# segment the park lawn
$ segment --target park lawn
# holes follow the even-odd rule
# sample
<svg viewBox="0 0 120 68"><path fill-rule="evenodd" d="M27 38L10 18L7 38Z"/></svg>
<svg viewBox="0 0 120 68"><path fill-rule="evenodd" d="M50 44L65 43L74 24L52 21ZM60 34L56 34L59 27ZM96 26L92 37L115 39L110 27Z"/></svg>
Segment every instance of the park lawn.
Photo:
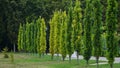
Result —
<svg viewBox="0 0 120 68"><path fill-rule="evenodd" d="M50 55L45 55L45 56L40 58L39 56L35 54L21 53L15 53L14 56L14 63L11 62L10 58L3 58L3 54L1 52L0 55L0 68L92 68L96 68L96 65L90 65L87 67L86 66L85 60L80 60L80 61L79 65L75 59L71 61L71 62L70 64L68 60L62 61L63 60L58 60L58 58L56 57L54 57L54 61L53 59L52 61ZM101 68L109 68L109 65L107 64L103 65L99 65L100 67ZM120 66L119 64L114 64L114 68L119 68ZM94 64L96 62L94 60L90 60L90 64ZM9 53L8 53L9 55L11 54ZM102 62L104 61L99 61Z"/></svg>

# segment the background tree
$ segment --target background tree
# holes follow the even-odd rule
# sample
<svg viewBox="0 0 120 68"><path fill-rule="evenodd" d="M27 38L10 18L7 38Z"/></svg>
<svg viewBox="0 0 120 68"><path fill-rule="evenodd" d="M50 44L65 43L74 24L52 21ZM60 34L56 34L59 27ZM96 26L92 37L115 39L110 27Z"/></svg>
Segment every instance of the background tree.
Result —
<svg viewBox="0 0 120 68"><path fill-rule="evenodd" d="M107 3L108 3L106 15L107 31L107 55L108 63L109 63L111 68L113 68L114 56L115 58L116 52L116 48L117 46L115 44L115 35L116 29L116 25L118 21L117 18L117 13L118 15L117 11L118 13L118 4L116 0L108 0Z"/></svg>
<svg viewBox="0 0 120 68"><path fill-rule="evenodd" d="M22 25L20 24L18 36L18 49L19 51L22 50L22 46L21 48L22 44L22 37L23 39L22 35L23 37L22 32L23 34L22 29Z"/></svg>
<svg viewBox="0 0 120 68"><path fill-rule="evenodd" d="M30 38L30 33L29 35L30 31L29 24L27 21L26 28L26 32L25 30L26 36L26 42L25 40L26 44L26 51L29 52L30 39L29 36Z"/></svg>

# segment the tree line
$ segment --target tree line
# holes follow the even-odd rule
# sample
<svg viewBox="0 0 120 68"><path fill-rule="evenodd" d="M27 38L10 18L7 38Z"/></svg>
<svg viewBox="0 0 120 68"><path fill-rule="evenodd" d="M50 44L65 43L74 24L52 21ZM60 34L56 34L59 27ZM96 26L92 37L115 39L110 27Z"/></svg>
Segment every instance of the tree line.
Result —
<svg viewBox="0 0 120 68"><path fill-rule="evenodd" d="M90 59L92 55L96 57L97 68L98 68L99 58L101 56L107 56L108 62L109 63L111 68L113 68L114 57L120 55L119 51L120 50L116 48L120 48L118 44L119 43L118 32L117 30L119 26L119 18L118 13L119 15L118 4L119 4L117 0L107 0L107 4L106 8L105 15L103 10L101 10L105 8L101 1L102 0L91 1L93 0L87 0L85 1L85 5L82 4L83 1L78 1L80 0L73 1L71 0L68 6L67 10L63 11L64 10L55 10L53 15L49 22L50 26L50 37L49 41L50 45L49 47L49 51L51 55L51 59L54 59L54 54L56 54L59 56L60 53L62 56L63 62L68 54L69 58L69 62L71 62L71 57L74 51L78 52L77 53L77 59L79 63L79 55L83 55L84 59L85 59L87 64L89 64L89 59ZM45 53L46 47L46 35L45 28L46 30L45 22L43 18L39 18L39 19L32 23L28 23L25 25L20 25L18 39L18 49L20 50L24 50L28 52L30 52L39 53L40 55Z"/></svg>
<svg viewBox="0 0 120 68"><path fill-rule="evenodd" d="M46 29L45 20L43 18L39 17L36 22L32 22L30 23L26 22L28 23L23 25L20 24L20 26L18 36L18 50L23 52L34 53L39 53L40 55L45 53L46 47Z"/></svg>

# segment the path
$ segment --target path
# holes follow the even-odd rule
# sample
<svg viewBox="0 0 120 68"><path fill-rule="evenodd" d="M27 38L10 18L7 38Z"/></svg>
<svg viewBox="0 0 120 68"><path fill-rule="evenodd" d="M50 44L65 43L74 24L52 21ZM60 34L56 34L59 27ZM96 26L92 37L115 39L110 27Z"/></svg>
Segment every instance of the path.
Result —
<svg viewBox="0 0 120 68"><path fill-rule="evenodd" d="M98 63L101 64L108 64L107 60L108 61L106 58L107 57L99 57L100 62L101 61L106 61L104 62ZM119 58L115 58L114 64L115 63L120 63L120 56ZM76 54L76 52L74 52L71 57L73 59L77 59ZM93 56L89 59L91 60L95 60L97 59ZM79 59L83 59L83 56L81 55L80 54ZM66 59L67 61L69 57L68 54ZM93 65L97 65L95 64L90 64ZM54 55L57 56L57 54ZM61 56L60 54L59 56Z"/></svg>
<svg viewBox="0 0 120 68"><path fill-rule="evenodd" d="M98 64L108 64L107 60L108 61L105 57L100 57L99 60L101 61L105 61L107 62L102 62ZM114 64L115 63L120 63L120 56L119 58L115 58ZM76 59L77 57L76 58L76 53L75 51L72 55L72 59ZM91 60L96 60L95 57L92 56L90 59ZM80 54L79 59L83 59L83 56L81 55ZM95 64L90 64L93 65L97 65ZM68 56L67 55L67 57L68 57Z"/></svg>

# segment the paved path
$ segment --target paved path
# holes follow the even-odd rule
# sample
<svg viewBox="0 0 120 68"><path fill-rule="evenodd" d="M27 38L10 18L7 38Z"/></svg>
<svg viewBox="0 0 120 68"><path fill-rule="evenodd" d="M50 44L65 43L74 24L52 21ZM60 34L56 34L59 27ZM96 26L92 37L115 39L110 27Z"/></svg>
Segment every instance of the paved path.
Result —
<svg viewBox="0 0 120 68"><path fill-rule="evenodd" d="M104 57L100 57L99 60L102 61L106 61L104 62L98 63L101 64L109 64L107 62L108 60ZM119 58L115 58L114 64L115 63L120 63L120 56ZM72 59L76 59L77 57L76 58L76 53L75 51L72 55ZM96 60L95 57L92 56L90 59L91 60ZM80 54L79 59L83 59L83 56L81 55ZM90 64L93 65L97 65L95 64ZM67 55L67 57L68 57L68 56Z"/></svg>
<svg viewBox="0 0 120 68"><path fill-rule="evenodd" d="M100 57L99 60L102 61L106 61L104 62L98 63L101 64L108 64L107 60L108 61L106 58L107 57ZM115 59L114 63L120 63L120 57L116 58ZM77 59L76 54L76 52L74 52L71 57L73 59ZM89 59L91 60L95 60L97 59L93 56ZM80 54L79 59L83 59L83 56L81 55ZM68 56L69 58L68 54L66 60L68 60ZM95 64L90 64L93 65L97 65ZM61 56L60 54L59 56ZM55 53L55 55L56 55L56 54Z"/></svg>

